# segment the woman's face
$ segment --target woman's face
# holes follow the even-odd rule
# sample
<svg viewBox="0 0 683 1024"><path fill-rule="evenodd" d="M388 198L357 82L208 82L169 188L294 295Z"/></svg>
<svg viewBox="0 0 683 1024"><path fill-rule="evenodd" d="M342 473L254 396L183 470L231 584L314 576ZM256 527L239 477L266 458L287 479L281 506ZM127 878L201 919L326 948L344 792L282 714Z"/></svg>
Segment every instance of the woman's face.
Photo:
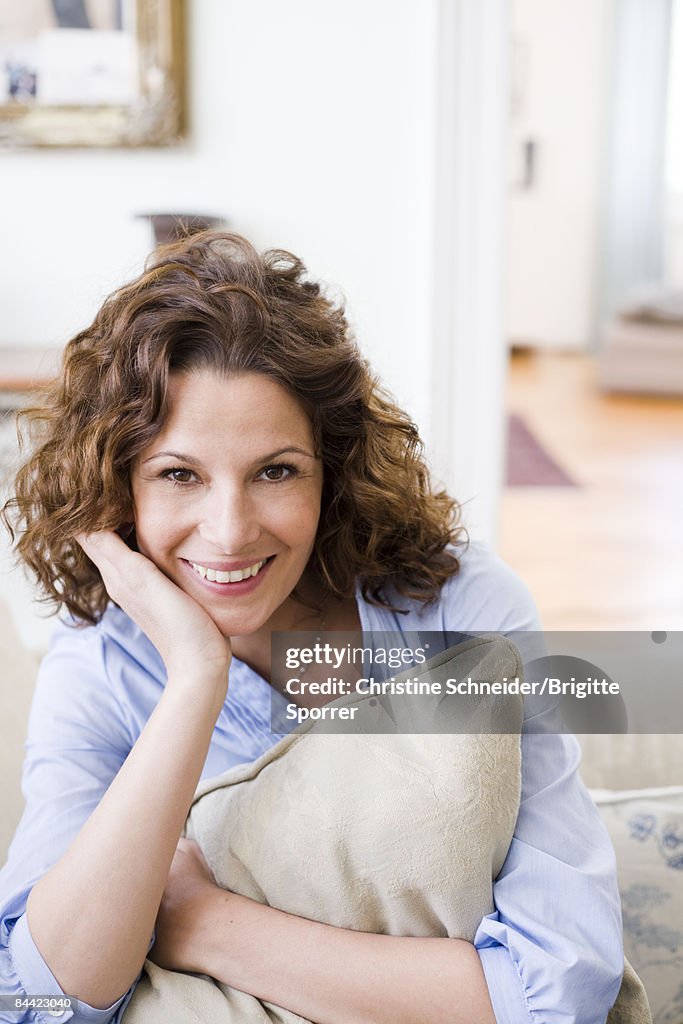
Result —
<svg viewBox="0 0 683 1024"><path fill-rule="evenodd" d="M288 629L288 597L302 576L311 555L319 521L322 484L322 464L316 456L310 421L300 405L282 386L266 376L253 373L227 378L208 370L173 375L170 391L170 413L164 429L136 461L132 483L135 525L139 549L172 580L206 609L225 637L251 634L272 621L272 628Z"/></svg>

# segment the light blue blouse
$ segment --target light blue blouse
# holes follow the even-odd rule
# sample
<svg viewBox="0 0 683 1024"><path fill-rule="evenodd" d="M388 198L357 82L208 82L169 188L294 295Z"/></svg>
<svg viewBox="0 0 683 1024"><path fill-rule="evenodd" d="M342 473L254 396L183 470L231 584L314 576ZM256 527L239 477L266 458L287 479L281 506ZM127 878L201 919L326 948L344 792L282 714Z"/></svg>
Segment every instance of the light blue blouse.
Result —
<svg viewBox="0 0 683 1024"><path fill-rule="evenodd" d="M599 1024L617 997L623 966L620 909L614 855L607 834L577 773L580 753L575 738L544 731L553 709L529 714L522 738L522 798L514 836L505 864L494 886L495 911L483 919L475 937L498 1024ZM98 626L79 630L59 626L40 671L30 719L23 778L26 808L0 877L0 994L63 995L32 939L24 910L31 887L63 854L105 792L130 751L161 695L166 672L150 641L121 610L111 606ZM428 607L402 600L409 614L399 615L370 605L356 595L363 629L393 631L508 632L539 629L535 608L526 588L507 566L483 547L472 544L463 556L461 572L445 584L438 604ZM270 731L271 687L244 663L233 660L228 697L218 719L202 775L204 780L261 755L275 740ZM58 1018L31 1009L21 1013L0 1011L0 1021L119 1022L130 996L129 992L107 1010L82 1005ZM69 921L64 920L64 941L68 943Z"/></svg>

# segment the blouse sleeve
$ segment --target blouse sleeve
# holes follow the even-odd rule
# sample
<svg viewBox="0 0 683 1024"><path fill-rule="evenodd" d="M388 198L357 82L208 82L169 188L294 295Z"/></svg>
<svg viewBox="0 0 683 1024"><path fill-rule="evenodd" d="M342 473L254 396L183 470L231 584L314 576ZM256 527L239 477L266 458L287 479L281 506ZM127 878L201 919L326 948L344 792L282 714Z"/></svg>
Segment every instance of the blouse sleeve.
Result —
<svg viewBox="0 0 683 1024"><path fill-rule="evenodd" d="M618 994L624 966L620 904L614 854L609 837L578 774L581 750L575 737L552 732L555 712L551 707L527 722L522 738L522 788L519 814L509 853L494 886L494 911L482 920L474 940L485 973L497 1024L597 1024L604 1021Z"/></svg>
<svg viewBox="0 0 683 1024"><path fill-rule="evenodd" d="M604 1021L618 994L624 967L620 902L613 849L608 835L578 773L581 749L575 737L558 732L557 700L528 699L521 742L522 770L520 809L508 855L493 889L495 911L482 920L474 940L485 974L497 1024L597 1024ZM543 641L537 610L526 586L500 559L475 547L471 567L460 584L456 576L445 611L446 623L465 623L465 629L495 631L510 635L527 660L542 653Z"/></svg>
<svg viewBox="0 0 683 1024"><path fill-rule="evenodd" d="M8 861L0 874L0 989L5 997L0 1012L0 1021L49 1023L55 1020L102 1024L120 1018L131 993L127 993L108 1009L97 1009L79 1001L75 1010L66 1010L61 1016L27 1007L20 1012L8 1009L8 997L55 996L65 995L33 941L25 912L28 896L33 886L65 852L103 796L133 745L122 708L108 681L103 638L96 629L60 628L41 667L31 710L22 780L25 810L11 846ZM68 942L68 920L64 920L64 937Z"/></svg>

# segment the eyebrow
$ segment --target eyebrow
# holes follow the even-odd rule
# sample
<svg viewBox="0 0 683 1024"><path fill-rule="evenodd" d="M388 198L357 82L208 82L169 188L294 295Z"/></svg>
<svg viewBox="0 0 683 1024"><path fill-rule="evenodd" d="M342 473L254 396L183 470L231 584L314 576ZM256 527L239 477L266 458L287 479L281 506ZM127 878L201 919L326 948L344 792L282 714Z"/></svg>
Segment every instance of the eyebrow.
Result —
<svg viewBox="0 0 683 1024"><path fill-rule="evenodd" d="M263 463L268 462L286 453L295 453L311 459L316 459L315 455L304 449L294 446L286 446L254 460L257 463ZM163 451L154 454L143 462L143 465L160 458L165 457L173 458L180 462L194 466L200 465L200 460L189 455L174 451Z"/></svg>

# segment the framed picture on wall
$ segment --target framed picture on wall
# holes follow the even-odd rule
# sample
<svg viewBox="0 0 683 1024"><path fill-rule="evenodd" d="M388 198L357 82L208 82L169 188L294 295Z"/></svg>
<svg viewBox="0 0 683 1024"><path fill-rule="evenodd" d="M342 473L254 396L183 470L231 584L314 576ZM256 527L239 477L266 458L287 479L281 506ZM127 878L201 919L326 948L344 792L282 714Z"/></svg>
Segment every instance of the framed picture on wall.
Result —
<svg viewBox="0 0 683 1024"><path fill-rule="evenodd" d="M150 146L171 144L182 137L184 73L183 0L0 0L0 146Z"/></svg>

